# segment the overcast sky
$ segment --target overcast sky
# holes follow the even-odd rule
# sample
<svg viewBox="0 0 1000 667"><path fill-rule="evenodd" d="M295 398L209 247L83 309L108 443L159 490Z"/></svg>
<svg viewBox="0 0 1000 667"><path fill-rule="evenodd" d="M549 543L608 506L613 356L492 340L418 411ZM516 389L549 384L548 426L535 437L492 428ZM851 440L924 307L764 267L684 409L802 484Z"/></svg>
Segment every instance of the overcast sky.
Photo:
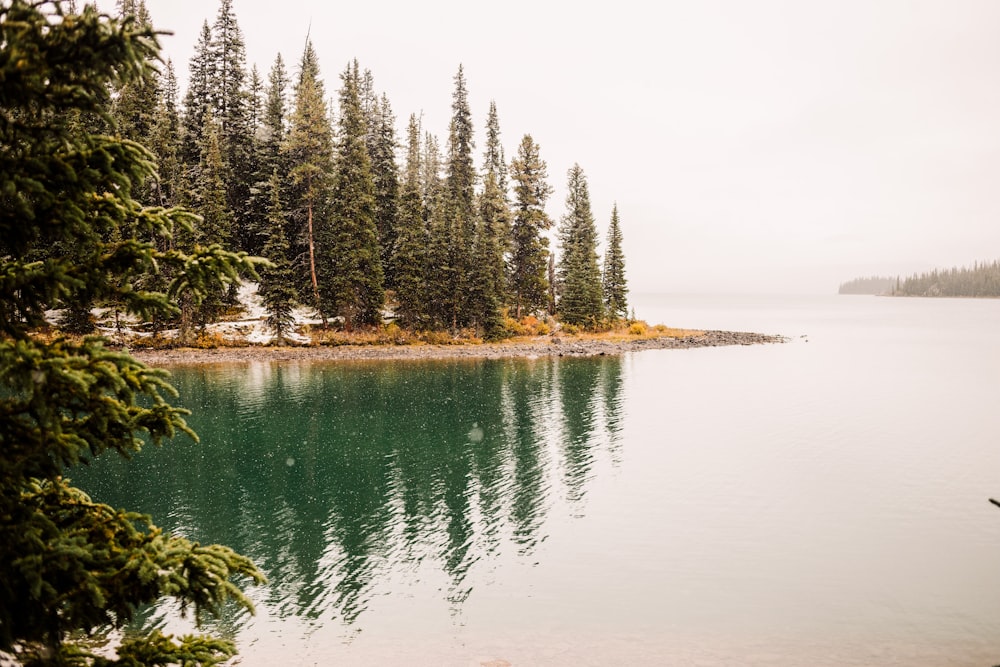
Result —
<svg viewBox="0 0 1000 667"><path fill-rule="evenodd" d="M328 94L334 96L343 67L354 57L373 73L377 89L390 97L402 140L409 113L423 113L424 128L446 140L454 73L464 65L482 162L483 129L490 99L496 100L508 160L526 132L539 143L555 192L546 210L557 221L564 211L566 171L576 162L586 171L602 246L613 203L617 200L622 222L630 287L641 292L834 292L840 282L861 275L906 273L1000 258L1000 3L994 0L882 1L733 0L599 3L510 0L502 3L471 3L455 0L356 2L235 0L234 7L248 47L248 66L255 64L265 78L278 52L294 72L309 32L319 56ZM203 21L213 22L219 6L203 0L146 0L157 28L175 32L161 41L183 80Z"/></svg>

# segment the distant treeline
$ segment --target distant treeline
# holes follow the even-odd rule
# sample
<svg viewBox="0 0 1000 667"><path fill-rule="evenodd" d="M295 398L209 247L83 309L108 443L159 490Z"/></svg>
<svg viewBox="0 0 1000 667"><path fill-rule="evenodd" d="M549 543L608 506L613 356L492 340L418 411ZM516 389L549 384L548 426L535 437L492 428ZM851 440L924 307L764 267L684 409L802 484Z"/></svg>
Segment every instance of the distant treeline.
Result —
<svg viewBox="0 0 1000 667"><path fill-rule="evenodd" d="M887 277L873 276L864 278L857 278L841 284L838 291L839 294L854 294L877 295L891 293L897 279Z"/></svg>
<svg viewBox="0 0 1000 667"><path fill-rule="evenodd" d="M935 270L906 278L893 289L893 295L904 296L977 297L1000 297L1000 262L995 260L991 262L976 262L973 267L953 268L946 270Z"/></svg>
<svg viewBox="0 0 1000 667"><path fill-rule="evenodd" d="M840 285L838 294L864 294L931 297L1000 297L1000 261L995 260L991 262L977 262L971 267L953 268L945 270L938 269L928 272L913 275L904 279L879 277L857 278Z"/></svg>

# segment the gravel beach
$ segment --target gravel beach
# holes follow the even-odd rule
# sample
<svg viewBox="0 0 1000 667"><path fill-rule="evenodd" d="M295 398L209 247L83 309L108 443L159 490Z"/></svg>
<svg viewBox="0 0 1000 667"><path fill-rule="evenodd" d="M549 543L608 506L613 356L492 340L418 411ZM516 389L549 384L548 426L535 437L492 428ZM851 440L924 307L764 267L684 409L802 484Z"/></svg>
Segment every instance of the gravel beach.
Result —
<svg viewBox="0 0 1000 667"><path fill-rule="evenodd" d="M786 342L784 336L742 332L706 331L700 334L682 337L660 337L608 340L571 337L546 336L495 343L436 345L425 344L407 345L355 345L292 347L260 346L223 347L210 349L183 348L150 350L138 349L131 351L135 357L150 365L222 363L239 363L255 361L324 361L426 359L476 359L529 358L545 356L588 356L611 355L650 349L682 349L736 345L751 345Z"/></svg>

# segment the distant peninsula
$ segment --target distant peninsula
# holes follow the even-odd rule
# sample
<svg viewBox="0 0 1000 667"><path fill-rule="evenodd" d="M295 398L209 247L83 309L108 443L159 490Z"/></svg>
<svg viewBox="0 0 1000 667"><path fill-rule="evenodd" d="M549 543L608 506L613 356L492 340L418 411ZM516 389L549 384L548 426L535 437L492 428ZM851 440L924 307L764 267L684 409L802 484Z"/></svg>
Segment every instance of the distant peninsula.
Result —
<svg viewBox="0 0 1000 667"><path fill-rule="evenodd" d="M894 296L995 298L1000 297L1000 261L975 262L972 267L953 267L949 269L937 269L927 272L912 275L906 279L875 277L854 279L840 285L838 294L868 294Z"/></svg>

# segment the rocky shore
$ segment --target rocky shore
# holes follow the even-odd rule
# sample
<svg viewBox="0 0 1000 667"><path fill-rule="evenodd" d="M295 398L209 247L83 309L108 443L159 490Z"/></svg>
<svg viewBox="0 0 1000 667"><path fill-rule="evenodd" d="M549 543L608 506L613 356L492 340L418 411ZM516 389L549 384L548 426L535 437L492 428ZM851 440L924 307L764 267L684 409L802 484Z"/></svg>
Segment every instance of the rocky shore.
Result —
<svg viewBox="0 0 1000 667"><path fill-rule="evenodd" d="M205 349L183 348L132 351L135 357L151 365L223 363L239 363L253 361L307 361L433 359L477 359L530 358L546 356L589 356L612 355L651 349L682 349L786 342L784 336L742 332L706 331L695 335L676 337L669 336L611 339L547 336L496 343L438 345L351 345L294 347L250 346Z"/></svg>

